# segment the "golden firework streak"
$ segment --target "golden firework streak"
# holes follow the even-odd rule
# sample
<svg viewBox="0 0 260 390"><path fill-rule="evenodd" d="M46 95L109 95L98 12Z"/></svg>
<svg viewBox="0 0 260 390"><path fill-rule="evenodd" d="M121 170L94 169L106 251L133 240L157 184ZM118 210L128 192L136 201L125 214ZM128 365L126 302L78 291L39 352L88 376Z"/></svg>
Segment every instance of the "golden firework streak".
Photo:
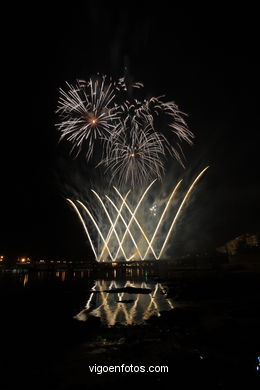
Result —
<svg viewBox="0 0 260 390"><path fill-rule="evenodd" d="M141 232L149 247L150 243L150 242L148 238L138 221L135 216L135 212L133 213L127 203L126 202L126 206L128 210L132 216ZM126 227L126 231L129 232L130 232L129 227L130 229L130 221L129 223ZM118 194L121 198L122 200L122 196L120 192L114 187L114 188ZM156 255L154 251L152 247L151 249L152 251L154 256L156 256ZM146 256L141 256L141 254L140 254L140 258L143 260L145 257ZM141 252L138 250L139 253ZM130 256L133 257L133 256L134 255Z"/></svg>
<svg viewBox="0 0 260 390"><path fill-rule="evenodd" d="M96 254L95 248L92 241L89 233L85 223L77 207L72 200L71 200L67 198L66 200L70 203L76 212L82 224L88 238L92 249L94 253L96 259L98 262L97 252Z"/></svg>
<svg viewBox="0 0 260 390"><path fill-rule="evenodd" d="M77 201L84 209L87 213L92 221L98 232L101 238L104 243L105 247L106 247L109 254L109 255L113 261L115 260L112 255L108 246L99 227L91 213L88 209L81 201Z"/></svg>
<svg viewBox="0 0 260 390"><path fill-rule="evenodd" d="M169 206L171 201L177 190L182 181L183 180L180 180L175 187L171 194L169 198L162 214L155 230L151 240L145 253L144 257L145 259L150 247L152 250L152 244L157 234L159 228L162 222L164 216ZM154 257L158 260L160 258L157 256Z"/></svg>
<svg viewBox="0 0 260 390"><path fill-rule="evenodd" d="M146 189L140 199L132 215L131 216L130 220L122 238L122 243L123 243L127 233L128 229L129 229L137 211L146 194L150 188L154 183L157 180L154 180ZM116 259L120 250L118 249L116 255ZM145 238L146 236L142 229L141 230L144 234ZM147 238L148 242L150 241Z"/></svg>
<svg viewBox="0 0 260 390"><path fill-rule="evenodd" d="M123 199L123 201L118 212L118 214L114 222L111 226L106 239L105 241L106 243L103 247L101 252L99 256L99 260L97 261L101 261L103 253L104 253L105 248L106 248L111 236L119 218L121 211L124 205L125 201L127 197L130 192L130 190L129 190Z"/></svg>
<svg viewBox="0 0 260 390"><path fill-rule="evenodd" d="M151 251L155 259L159 260L161 257L178 218L190 194L201 177L209 167L208 165L199 173L187 191L172 221L158 255L156 254L152 245L156 237L168 208L182 181L182 180L179 181L173 190L162 213L151 239L149 240L145 232L136 217L136 214L145 196L156 180L149 184L139 200L133 212L126 201L128 195L130 191L130 189L124 198L116 187L113 187L122 201L120 208L118 208L110 198L106 194L106 197L115 209L117 213L115 220L113 222L106 206L98 194L93 189L92 191L96 196L105 212L111 226L105 239L96 221L91 213L85 205L81 201L77 201L84 209L93 223L103 243L103 247L99 255L96 252L95 247L88 230L85 222L75 203L71 200L67 199L70 204L72 205L78 216L82 224L96 259L98 262L103 261L103 254L106 249L112 261L117 261L120 250L122 251L125 261L129 261L135 257L134 253L128 258L122 246L128 233L141 260L145 260L149 251ZM148 246L143 256L130 230L131 225L134 220L138 227ZM113 231L118 242L118 248L115 255L112 256L109 246L110 241ZM125 230L122 238L120 239L117 233L116 228L119 218L121 219L125 227ZM122 212L124 205L130 214L130 218L128 224L122 214Z"/></svg>
<svg viewBox="0 0 260 390"><path fill-rule="evenodd" d="M187 192L180 206L179 207L177 212L169 229L164 242L161 248L158 258L160 258L162 254L166 244L168 240L172 230L182 209L188 197L195 185L203 174L209 167L208 165L207 167L203 169L195 179L190 187Z"/></svg>
<svg viewBox="0 0 260 390"><path fill-rule="evenodd" d="M134 239L132 235L130 229L129 231L128 226L126 222L121 213L121 212L110 198L106 195L106 197L110 202L114 208L115 208L118 213L118 216L120 216L128 232L135 247L140 257L141 257L141 254L135 240ZM128 261L134 256L130 256L132 257L125 259ZM125 202L124 203L127 205Z"/></svg>
<svg viewBox="0 0 260 390"><path fill-rule="evenodd" d="M98 194L93 190L91 190L96 196L100 202L108 218L111 225L112 231L114 231L115 234L119 245L119 247L122 251L124 257L127 262L127 258L119 238L114 225L110 216L110 215L107 210L102 200ZM108 243L107 240L105 240L107 247Z"/></svg>

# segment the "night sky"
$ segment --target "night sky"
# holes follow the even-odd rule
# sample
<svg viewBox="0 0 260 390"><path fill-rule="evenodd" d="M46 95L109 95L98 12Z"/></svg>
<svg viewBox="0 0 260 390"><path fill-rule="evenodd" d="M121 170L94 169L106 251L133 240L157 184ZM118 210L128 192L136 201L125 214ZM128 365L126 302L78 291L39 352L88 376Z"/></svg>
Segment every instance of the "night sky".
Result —
<svg viewBox="0 0 260 390"><path fill-rule="evenodd" d="M58 144L58 135L54 125L57 120L55 113L58 97L58 88L68 81L72 82L77 78L87 78L98 72L118 76L123 75L125 66L134 80L143 82L148 96L165 94L169 100L174 100L182 110L189 115L187 119L190 128L196 136L193 147L185 146L186 170L176 166L177 162L169 167L173 180L175 174L192 177L204 166L210 165L210 169L204 177L193 203L184 216L176 239L179 253L189 250L211 250L242 233L260 231L259 184L259 109L257 104L259 92L259 63L257 59L259 48L259 35L256 9L236 4L234 8L209 3L207 7L174 2L161 1L152 5L148 2L117 2L84 1L80 2L62 2L49 5L38 2L34 7L22 5L4 10L2 18L6 22L2 32L2 90L5 102L1 126L1 224L0 251L9 255L24 254L39 257L56 258L62 256L68 258L86 258L90 252L80 225L65 201L61 190L60 161L65 154L62 144Z"/></svg>

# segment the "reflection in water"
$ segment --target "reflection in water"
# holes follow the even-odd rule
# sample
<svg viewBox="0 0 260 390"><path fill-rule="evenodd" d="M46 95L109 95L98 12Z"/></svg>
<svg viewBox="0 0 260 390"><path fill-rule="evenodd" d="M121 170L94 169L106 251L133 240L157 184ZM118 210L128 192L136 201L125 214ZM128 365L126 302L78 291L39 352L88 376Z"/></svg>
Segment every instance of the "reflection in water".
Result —
<svg viewBox="0 0 260 390"><path fill-rule="evenodd" d="M25 275L24 273L23 283L24 288L28 282L29 276L27 272Z"/></svg>
<svg viewBox="0 0 260 390"><path fill-rule="evenodd" d="M167 298L167 294L165 289L160 283L146 282L135 282L111 281L97 280L94 285L90 293L88 300L84 309L74 317L76 319L80 321L86 321L89 316L94 316L99 317L104 324L111 326L115 325L117 323L128 325L140 324L151 317L153 315L160 316L160 311L167 311L174 308L172 301ZM130 287L133 288L138 288L137 292L126 289ZM141 289L147 289L142 291Z"/></svg>

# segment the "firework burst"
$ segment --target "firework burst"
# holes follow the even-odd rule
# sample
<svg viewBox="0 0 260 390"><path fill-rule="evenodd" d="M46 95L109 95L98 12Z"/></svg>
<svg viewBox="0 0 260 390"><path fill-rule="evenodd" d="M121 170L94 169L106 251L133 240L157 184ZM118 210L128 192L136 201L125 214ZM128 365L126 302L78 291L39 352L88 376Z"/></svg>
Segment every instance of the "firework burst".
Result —
<svg viewBox="0 0 260 390"><path fill-rule="evenodd" d="M103 138L112 132L115 122L118 118L118 107L115 103L115 92L113 82L106 83L106 75L93 80L91 79L87 82L83 80L78 80L76 86L67 83L68 91L60 90L60 95L57 112L61 120L56 126L61 133L60 140L65 138L72 144L71 153L75 152L76 156L83 150L83 145L85 144L84 150L86 150L86 159L89 160L93 154L94 144L95 140Z"/></svg>
<svg viewBox="0 0 260 390"><path fill-rule="evenodd" d="M153 179L155 177L160 179L164 171L164 151L162 146L163 140L157 133L152 130L149 124L144 127L139 125L138 122L131 121L130 124L125 121L118 126L115 137L113 134L107 141L106 156L101 162L106 167L106 171L111 173L111 181L118 181L119 185L129 184L133 187Z"/></svg>
<svg viewBox="0 0 260 390"><path fill-rule="evenodd" d="M161 179L164 169L164 165L167 155L173 157L183 166L183 154L181 146L182 141L192 145L193 133L189 130L183 113L173 101L165 102L162 96L145 99L136 99L134 90L142 90L144 84L137 82L130 82L124 77L114 81L108 80L106 76L98 76L88 81L78 80L76 86L67 83L67 92L60 88L60 95L57 112L61 121L56 125L60 133L60 140L67 139L71 145L71 153L77 156L81 151L85 151L87 162L91 159L96 143L102 148L98 150L101 157L97 166L103 166L112 179L122 184L140 184L156 178Z"/></svg>
<svg viewBox="0 0 260 390"><path fill-rule="evenodd" d="M192 146L194 135L189 129L184 117L186 114L179 110L178 106L173 101L165 102L162 100L163 96L158 97L154 97L144 102L147 119L155 132L159 132L162 140L164 140L163 145L166 155L168 151L183 167L183 152L180 144L183 140Z"/></svg>

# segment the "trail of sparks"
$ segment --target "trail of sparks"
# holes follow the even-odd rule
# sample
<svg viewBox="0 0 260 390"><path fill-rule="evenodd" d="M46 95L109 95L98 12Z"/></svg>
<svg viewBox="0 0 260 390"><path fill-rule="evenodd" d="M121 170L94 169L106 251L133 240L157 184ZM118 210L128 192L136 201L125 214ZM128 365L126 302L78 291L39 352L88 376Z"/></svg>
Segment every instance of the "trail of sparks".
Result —
<svg viewBox="0 0 260 390"><path fill-rule="evenodd" d="M127 231L130 227L136 213L138 209L146 194L150 188L154 183L157 180L154 180L146 189L140 199L132 215L131 216L130 220L128 224L128 226L124 233L122 240L122 244L124 242L127 232ZM116 254L116 258L117 258L119 250L118 250Z"/></svg>
<svg viewBox="0 0 260 390"><path fill-rule="evenodd" d="M118 213L118 214L121 218L121 219L125 226L128 232L135 247L141 259L141 254L135 240L134 239L132 235L130 229L129 231L128 226L126 222L121 213L121 212L110 198L106 195L106 197L110 202L114 208L115 208ZM134 256L129 257L131 258L126 258L127 262L128 261ZM128 205L126 204L128 203L124 202L126 206ZM121 248L121 245L120 246Z"/></svg>
<svg viewBox="0 0 260 390"><path fill-rule="evenodd" d="M136 255L127 256L123 246L127 234L129 234L137 253L141 260L145 260L150 249L156 261L161 258L167 244L180 214L188 198L198 181L209 167L208 165L196 177L188 189L181 203L178 208L166 235L158 255L154 252L153 243L158 234L160 228L165 215L168 210L172 200L178 189L182 181L182 180L179 181L173 190L167 202L151 238L150 240L137 219L136 214L145 196L156 180L149 184L139 200L133 212L126 201L128 195L130 191L128 191L124 198L116 187L113 187L122 201L120 208L117 207L110 197L106 196L109 201L117 212L116 218L113 222L108 210L104 203L98 194L93 189L92 191L99 201L108 219L111 226L106 238L102 234L101 230L92 214L88 209L81 201L77 201L84 209L93 223L97 231L103 242L103 247L99 256L97 253L95 247L85 223L77 207L73 201L69 199L67 199L76 212L83 226L96 259L98 262L103 261L103 254L106 249L112 261L117 261L121 249L125 261L129 261L135 257ZM134 220L147 244L147 248L143 256L141 254L140 250L132 234L130 228ZM111 238L113 232L114 232L118 243L118 247L115 256L112 255L109 246ZM121 219L125 227L124 233L121 239L119 237L116 228L119 218ZM122 210L125 206L130 214L130 218L128 224L122 214Z"/></svg>
<svg viewBox="0 0 260 390"><path fill-rule="evenodd" d="M142 228L140 224L135 216L137 210L136 209L133 213L131 210L127 203L126 202L126 206L132 217L136 223L142 234L142 235L147 243L149 248L150 242L146 234ZM122 200L122 196L118 189L114 187L114 188ZM130 226L132 221L131 219L127 227L127 231L129 232ZM155 258L156 256L156 255L152 247L151 246L151 250L154 256ZM140 255L141 260L144 260L145 258L145 256L142 256Z"/></svg>
<svg viewBox="0 0 260 390"><path fill-rule="evenodd" d="M180 206L179 207L177 212L169 229L164 242L161 248L158 258L160 258L162 254L167 243L173 228L182 209L188 197L195 185L203 174L209 167L208 165L207 167L203 169L195 179L190 187L187 192Z"/></svg>
<svg viewBox="0 0 260 390"><path fill-rule="evenodd" d="M87 213L92 221L98 232L101 238L104 243L105 247L106 247L110 257L113 262L114 260L114 259L110 251L109 247L106 242L100 229L94 218L91 213L88 209L81 201L77 201L84 209Z"/></svg>
<svg viewBox="0 0 260 390"><path fill-rule="evenodd" d="M124 205L127 198L130 192L130 190L129 190L123 199L122 203L118 212L118 214L114 222L111 226L105 241L106 241L106 245L104 245L101 252L99 257L99 261L101 261L102 257L103 254L106 246L109 242L111 236L119 218Z"/></svg>
<svg viewBox="0 0 260 390"><path fill-rule="evenodd" d="M83 226L85 232L87 236L92 249L96 259L98 262L98 257L96 251L89 233L85 223L77 207L72 200L71 200L67 198L66 200L70 203L76 212Z"/></svg>
<svg viewBox="0 0 260 390"><path fill-rule="evenodd" d="M145 259L150 248L152 249L152 244L156 236L163 219L166 212L169 206L171 201L175 194L182 181L183 180L180 180L175 187L171 194L169 198L162 214L155 230L149 244L144 256ZM154 257L158 260L160 258L157 256Z"/></svg>
<svg viewBox="0 0 260 390"><path fill-rule="evenodd" d="M93 192L100 202L108 218L112 228L114 232L118 242L119 248L122 252L125 259L127 262L127 257L124 250L122 246L122 243L119 238L116 230L109 213L108 212L104 204L104 203L98 194L93 190L90 190ZM107 247L107 242L106 245Z"/></svg>

